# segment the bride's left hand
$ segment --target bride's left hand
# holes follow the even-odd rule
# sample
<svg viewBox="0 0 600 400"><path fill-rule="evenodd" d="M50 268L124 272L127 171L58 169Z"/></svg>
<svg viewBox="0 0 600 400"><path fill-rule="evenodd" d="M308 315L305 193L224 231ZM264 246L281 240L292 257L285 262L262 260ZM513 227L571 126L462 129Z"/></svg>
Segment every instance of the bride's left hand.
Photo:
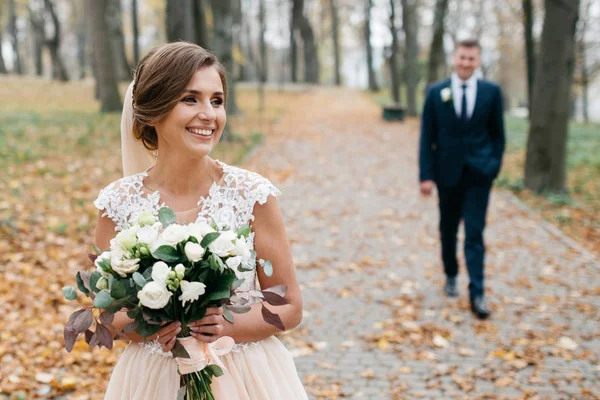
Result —
<svg viewBox="0 0 600 400"><path fill-rule="evenodd" d="M207 309L206 315L202 319L192 322L188 325L191 332L191 336L195 337L196 339L206 343L211 343L223 336L225 318L223 316L223 311L221 307L212 307Z"/></svg>

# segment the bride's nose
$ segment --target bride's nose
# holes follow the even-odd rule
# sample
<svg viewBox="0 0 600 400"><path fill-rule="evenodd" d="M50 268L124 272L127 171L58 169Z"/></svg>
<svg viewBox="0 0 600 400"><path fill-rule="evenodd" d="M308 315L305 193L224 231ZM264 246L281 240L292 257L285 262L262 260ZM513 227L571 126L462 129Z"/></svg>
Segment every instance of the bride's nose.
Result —
<svg viewBox="0 0 600 400"><path fill-rule="evenodd" d="M208 120L212 121L216 119L216 113L212 105L210 103L207 105L203 104L198 111L197 115L200 120L204 120L204 121Z"/></svg>

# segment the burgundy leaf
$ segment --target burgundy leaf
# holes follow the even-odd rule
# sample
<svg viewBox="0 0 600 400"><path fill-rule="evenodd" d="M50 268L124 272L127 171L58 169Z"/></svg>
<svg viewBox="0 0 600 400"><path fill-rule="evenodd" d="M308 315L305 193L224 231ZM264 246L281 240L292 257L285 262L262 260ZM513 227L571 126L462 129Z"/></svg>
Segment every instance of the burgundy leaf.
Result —
<svg viewBox="0 0 600 400"><path fill-rule="evenodd" d="M161 325L161 322L158 322L154 320L154 317L149 314L145 312L143 312L143 318L148 324L153 325Z"/></svg>
<svg viewBox="0 0 600 400"><path fill-rule="evenodd" d="M66 326L64 330L64 341L67 352L71 352L75 343L77 339L78 335L72 327Z"/></svg>
<svg viewBox="0 0 600 400"><path fill-rule="evenodd" d="M91 272L87 271L79 271L79 273L85 288L91 293L93 293L90 283Z"/></svg>
<svg viewBox="0 0 600 400"><path fill-rule="evenodd" d="M262 314L264 321L274 326L282 331L285 331L285 328L281 319L279 315L272 313L270 310L269 311L263 303L262 308Z"/></svg>
<svg viewBox="0 0 600 400"><path fill-rule="evenodd" d="M287 292L287 286L283 285L278 285L276 286L270 287L262 291L263 293L266 292L271 292L276 294L284 298Z"/></svg>
<svg viewBox="0 0 600 400"><path fill-rule="evenodd" d="M126 334L129 334L135 331L140 322L136 321L133 321L125 326L123 330Z"/></svg>
<svg viewBox="0 0 600 400"><path fill-rule="evenodd" d="M90 348L94 348L93 347L98 345L99 343L98 335L95 333L91 336L89 344Z"/></svg>
<svg viewBox="0 0 600 400"><path fill-rule="evenodd" d="M99 318L101 323L105 325L111 325L114 319L114 313L111 313L107 311L105 311L101 313Z"/></svg>
<svg viewBox="0 0 600 400"><path fill-rule="evenodd" d="M174 357L181 358L187 358L187 359L191 358L189 354L183 345L178 341L176 341L171 351Z"/></svg>
<svg viewBox="0 0 600 400"><path fill-rule="evenodd" d="M113 339L112 334L108 328L101 324L97 324L97 327L95 335L98 337L99 344L102 346L106 347L108 349L112 349L113 345Z"/></svg>
<svg viewBox="0 0 600 400"><path fill-rule="evenodd" d="M84 332L89 329L93 322L93 315L91 309L87 309L82 313L77 316L74 321L72 326L76 333L79 334Z"/></svg>
<svg viewBox="0 0 600 400"><path fill-rule="evenodd" d="M87 309L83 308L85 309L81 309L72 313L66 325L68 327L73 327L75 320L79 315L87 310Z"/></svg>
<svg viewBox="0 0 600 400"><path fill-rule="evenodd" d="M88 257L92 262L92 263L96 263L95 262L98 257L98 255L90 253L89 252Z"/></svg>
<svg viewBox="0 0 600 400"><path fill-rule="evenodd" d="M88 330L85 331L85 340L88 345L89 345L91 339L94 333L94 332L88 329Z"/></svg>
<svg viewBox="0 0 600 400"><path fill-rule="evenodd" d="M265 291L263 291L264 301L274 306L279 306L289 304L290 302L283 297L273 292Z"/></svg>

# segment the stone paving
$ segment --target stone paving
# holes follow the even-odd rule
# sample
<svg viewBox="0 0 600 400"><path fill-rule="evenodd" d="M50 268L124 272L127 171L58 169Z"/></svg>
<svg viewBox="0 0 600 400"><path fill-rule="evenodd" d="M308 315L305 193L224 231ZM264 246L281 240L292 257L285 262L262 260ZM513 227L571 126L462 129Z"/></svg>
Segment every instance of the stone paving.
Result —
<svg viewBox="0 0 600 400"><path fill-rule="evenodd" d="M296 358L296 363L312 399L447 399L482 398L600 399L600 326L598 308L600 304L599 258L582 249L520 204L511 193L497 190L492 194L486 233L486 292L494 315L488 322L477 322L470 314L466 287L468 280L460 250L460 299L447 299L442 292L444 278L439 259L436 197L425 199L418 195L417 178L418 122L386 123L381 120L381 110L360 93L347 90L316 89L299 98L292 111L275 124L265 145L255 154L249 166L271 177L283 192L280 202L285 216L305 303L304 323L295 331L282 337Z"/></svg>

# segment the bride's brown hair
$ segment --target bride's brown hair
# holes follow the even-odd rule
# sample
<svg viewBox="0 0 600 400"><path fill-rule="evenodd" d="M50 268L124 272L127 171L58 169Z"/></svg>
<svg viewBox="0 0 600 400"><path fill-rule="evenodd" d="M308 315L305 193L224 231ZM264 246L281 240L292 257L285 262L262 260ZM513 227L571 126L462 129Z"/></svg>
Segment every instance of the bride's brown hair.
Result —
<svg viewBox="0 0 600 400"><path fill-rule="evenodd" d="M227 85L225 68L211 52L195 44L187 42L175 42L161 45L155 47L139 61L135 74L132 96L133 114L133 134L136 139L141 140L146 148L152 151L157 150L158 140L155 128L150 125L164 117L173 109L197 70L204 67L212 67L216 69L221 79L224 93L227 93Z"/></svg>

